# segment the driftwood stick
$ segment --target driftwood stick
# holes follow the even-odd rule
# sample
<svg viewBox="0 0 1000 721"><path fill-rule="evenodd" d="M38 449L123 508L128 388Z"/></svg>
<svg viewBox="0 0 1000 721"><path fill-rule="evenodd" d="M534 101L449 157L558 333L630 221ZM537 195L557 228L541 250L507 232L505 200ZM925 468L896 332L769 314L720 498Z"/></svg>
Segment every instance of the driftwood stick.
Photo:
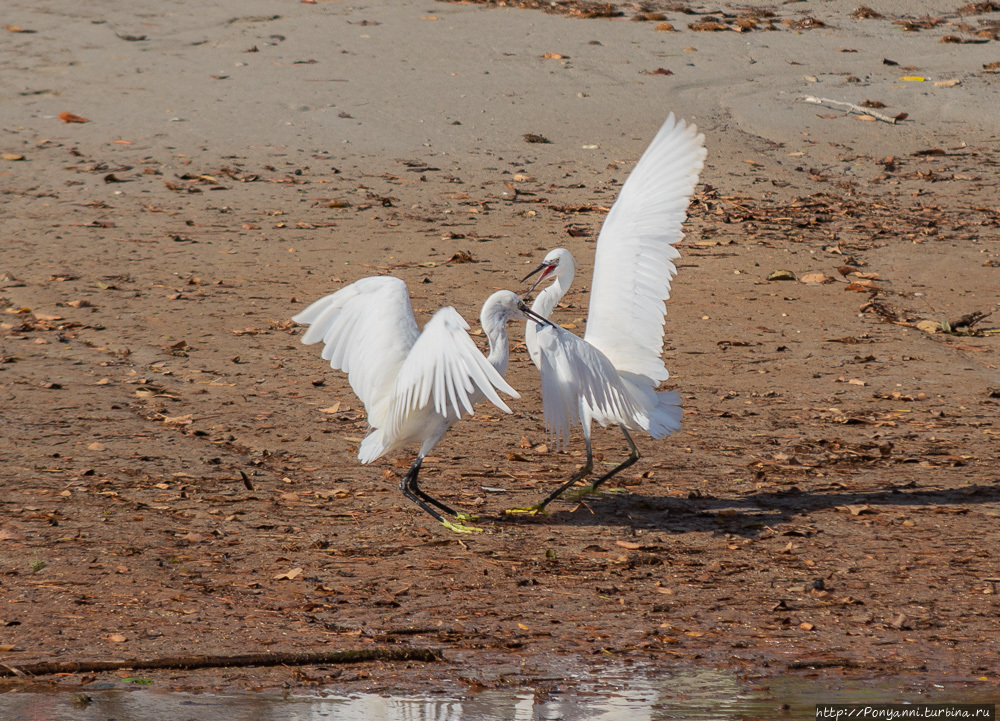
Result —
<svg viewBox="0 0 1000 721"><path fill-rule="evenodd" d="M971 330L975 324L993 315L993 311L989 312L975 311L974 312L964 315L960 318L949 323L949 327L954 330L955 328L965 327Z"/></svg>
<svg viewBox="0 0 1000 721"><path fill-rule="evenodd" d="M0 663L0 677L23 675L32 676L65 673L95 673L128 669L134 670L220 668L235 667L262 667L284 665L292 666L359 663L379 661L390 661L394 662L417 661L431 662L442 659L441 651L437 649L404 648L396 647L379 647L365 649L316 652L261 653L229 656L221 655L202 655L109 661L81 661L32 663L14 666Z"/></svg>
<svg viewBox="0 0 1000 721"><path fill-rule="evenodd" d="M845 102L811 96L803 96L802 100L810 103L823 105L824 104L832 105L845 108L852 112L870 116L887 123L895 125L897 122L895 118L882 114L876 112L871 109Z"/></svg>

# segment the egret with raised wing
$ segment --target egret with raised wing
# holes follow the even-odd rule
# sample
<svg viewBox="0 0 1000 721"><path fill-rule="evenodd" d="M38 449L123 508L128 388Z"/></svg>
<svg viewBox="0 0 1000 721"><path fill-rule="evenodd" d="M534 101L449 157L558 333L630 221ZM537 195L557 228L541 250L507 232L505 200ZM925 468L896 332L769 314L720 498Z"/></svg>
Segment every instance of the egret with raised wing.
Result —
<svg viewBox="0 0 1000 721"><path fill-rule="evenodd" d="M535 514L592 471L591 422L620 426L630 450L628 458L582 490L592 492L611 477L636 462L641 456L628 430L641 430L658 440L680 429L682 413L678 392L656 390L669 374L662 360L665 308L679 253L674 245L682 238L687 209L706 156L703 137L695 127L670 115L638 162L604 221L597 243L586 333L582 338L558 326L527 322L526 341L531 358L540 371L545 422L557 448L566 448L572 425L581 425L586 449L586 464L565 483L533 507L508 510ZM561 248L549 251L542 263L523 280L541 274L529 291L547 279L552 281L537 297L531 309L547 319L572 283L577 265L570 251Z"/></svg>
<svg viewBox="0 0 1000 721"><path fill-rule="evenodd" d="M442 307L424 326L423 332L418 331L405 282L393 277L368 277L316 301L292 319L309 327L301 338L305 345L323 341L322 355L334 369L346 372L352 389L364 405L371 431L360 444L358 459L365 464L406 445L419 444L418 456L399 485L404 495L450 529L462 532L480 530L462 523L472 517L457 512L418 487L418 475L424 458L446 433L449 427L465 414L472 414L474 404L485 399L507 413L511 412L496 390L517 398L518 394L504 379L509 357L506 322L513 318L532 318L548 324L511 291L497 291L486 300L480 318L491 348L485 359L468 334L468 324L453 307Z"/></svg>

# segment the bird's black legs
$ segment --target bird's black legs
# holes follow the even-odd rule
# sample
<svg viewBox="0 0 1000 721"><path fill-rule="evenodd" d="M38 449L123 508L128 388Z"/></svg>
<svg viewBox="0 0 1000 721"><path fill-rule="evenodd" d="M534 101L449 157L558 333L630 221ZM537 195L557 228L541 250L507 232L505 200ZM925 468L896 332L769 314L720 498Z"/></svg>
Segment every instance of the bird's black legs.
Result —
<svg viewBox="0 0 1000 721"><path fill-rule="evenodd" d="M601 484L616 474L634 464L640 457L638 450L626 428L620 427L630 448L630 455L626 460L616 467L593 482L588 490L592 492L596 490Z"/></svg>
<svg viewBox="0 0 1000 721"><path fill-rule="evenodd" d="M585 465L565 483L536 505L528 508L517 508L508 510L507 513L527 513L536 514L543 513L546 506L591 472L593 467L591 446L589 437L585 437L587 460ZM640 458L640 453L626 428L620 427L631 450L628 458L610 471L604 474L591 484L575 491L574 495L583 495L594 493L600 485L616 474L632 465Z"/></svg>
<svg viewBox="0 0 1000 721"><path fill-rule="evenodd" d="M457 516L456 512L448 506L428 494L418 486L418 474L424 457L418 456L416 460L401 481L400 488L404 495L438 520L443 522L444 518L435 510L429 506L431 505L452 516Z"/></svg>
<svg viewBox="0 0 1000 721"><path fill-rule="evenodd" d="M453 531L460 532L468 532L481 531L481 529L466 525L463 521L476 519L468 514L459 514L447 505L431 496L420 488L418 484L418 474L424 457L419 455L400 483L400 489L406 497L418 505L437 520ZM455 520L447 519L440 514L435 508L455 518Z"/></svg>
<svg viewBox="0 0 1000 721"><path fill-rule="evenodd" d="M520 513L539 514L544 514L546 506L561 495L569 488L589 474L593 468L593 461L590 441L589 437L585 437L586 453L586 464L566 482L536 505L526 508L515 508L507 511L508 514Z"/></svg>

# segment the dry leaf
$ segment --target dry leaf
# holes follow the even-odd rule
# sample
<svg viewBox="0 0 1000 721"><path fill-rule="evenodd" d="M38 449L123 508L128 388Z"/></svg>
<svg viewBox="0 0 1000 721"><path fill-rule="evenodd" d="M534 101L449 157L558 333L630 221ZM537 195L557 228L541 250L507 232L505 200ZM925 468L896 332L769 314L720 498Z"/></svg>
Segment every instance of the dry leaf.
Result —
<svg viewBox="0 0 1000 721"><path fill-rule="evenodd" d="M810 284L823 284L833 282L833 279L821 272L806 273L799 279L801 283Z"/></svg>
<svg viewBox="0 0 1000 721"><path fill-rule="evenodd" d="M171 426L182 426L191 424L193 421L192 414L187 414L182 416L164 417L163 420L164 425Z"/></svg>
<svg viewBox="0 0 1000 721"><path fill-rule="evenodd" d="M624 541L618 540L620 541L616 541L616 545L629 550L637 550L641 548L643 544L632 542Z"/></svg>
<svg viewBox="0 0 1000 721"><path fill-rule="evenodd" d="M109 641L116 643L122 643L127 641L127 637L121 634L113 634L108 637Z"/></svg>
<svg viewBox="0 0 1000 721"><path fill-rule="evenodd" d="M316 491L315 494L317 497L326 499L335 498L341 499L342 498L346 498L350 496L350 490L343 487L337 487L332 489Z"/></svg>
<svg viewBox="0 0 1000 721"><path fill-rule="evenodd" d="M94 451L104 451L106 448L102 443L98 442L93 442L87 446L88 449Z"/></svg>
<svg viewBox="0 0 1000 721"><path fill-rule="evenodd" d="M796 281L796 276L792 271L784 270L777 270L770 274L767 278L768 281Z"/></svg>
<svg viewBox="0 0 1000 721"><path fill-rule="evenodd" d="M542 57L546 59L569 59L569 56L563 55L558 53L551 52L545 53Z"/></svg>
<svg viewBox="0 0 1000 721"><path fill-rule="evenodd" d="M61 112L57 117L62 121L66 123L84 123L89 122L89 120L80 116L67 112Z"/></svg>
<svg viewBox="0 0 1000 721"><path fill-rule="evenodd" d="M273 577L276 580L293 580L302 573L303 569L299 566L284 573L279 574Z"/></svg>

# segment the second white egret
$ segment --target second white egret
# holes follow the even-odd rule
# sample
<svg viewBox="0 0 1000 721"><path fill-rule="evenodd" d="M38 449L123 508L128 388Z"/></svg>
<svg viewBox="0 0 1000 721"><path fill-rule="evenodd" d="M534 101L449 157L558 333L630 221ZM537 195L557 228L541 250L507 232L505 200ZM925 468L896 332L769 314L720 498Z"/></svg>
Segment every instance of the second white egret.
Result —
<svg viewBox="0 0 1000 721"><path fill-rule="evenodd" d="M674 245L683 238L682 226L706 155L703 134L671 113L629 176L605 220L597 242L586 332L583 339L558 326L527 322L526 341L531 358L540 370L545 423L557 447L566 447L572 425L581 425L586 448L586 465L537 505L508 512L543 513L546 505L593 471L590 422L620 426L630 449L630 457L583 489L593 491L609 478L636 462L641 456L628 431L641 430L658 439L680 430L682 413L678 392L656 390L669 375L662 358L666 303L680 254ZM523 280L541 273L531 290L550 278L552 283L540 292L531 309L547 319L571 284L577 265L570 251L560 248L549 252L541 264Z"/></svg>

